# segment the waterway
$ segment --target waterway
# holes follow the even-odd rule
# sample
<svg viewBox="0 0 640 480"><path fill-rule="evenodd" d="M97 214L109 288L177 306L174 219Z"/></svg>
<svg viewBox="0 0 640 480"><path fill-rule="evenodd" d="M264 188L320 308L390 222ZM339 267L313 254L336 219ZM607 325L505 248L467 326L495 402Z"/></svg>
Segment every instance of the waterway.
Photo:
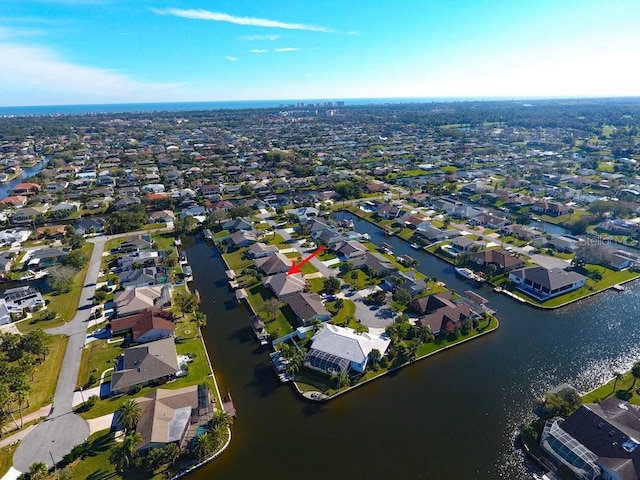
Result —
<svg viewBox="0 0 640 480"><path fill-rule="evenodd" d="M5 183L0 183L0 199L4 198L8 196L10 190L23 181L28 178L35 175L45 166L49 159L47 158L43 161L38 163L32 167L24 168L23 172L19 175L10 181Z"/></svg>
<svg viewBox="0 0 640 480"><path fill-rule="evenodd" d="M586 392L611 376L611 371L627 369L640 355L640 329L636 326L640 305L640 284L631 284L625 292L608 292L556 311L542 311L521 304L484 286L479 288L455 276L450 265L422 251L415 250L399 238L385 236L377 227L354 217L356 231L370 234L374 243L389 242L396 255L407 254L419 260L418 270L440 279L459 292L472 288L490 300L502 324L496 332L439 354L322 405L300 399L290 385L279 385L269 365L267 352L253 340L247 312L237 304L225 281L224 266L215 248L191 238L184 244L209 322L203 333L223 392L230 391L238 412L230 447L221 457L188 478L195 479L297 478L370 479L422 478L427 479L531 479L531 465L513 445L520 424L531 419L535 400L549 388L565 381Z"/></svg>

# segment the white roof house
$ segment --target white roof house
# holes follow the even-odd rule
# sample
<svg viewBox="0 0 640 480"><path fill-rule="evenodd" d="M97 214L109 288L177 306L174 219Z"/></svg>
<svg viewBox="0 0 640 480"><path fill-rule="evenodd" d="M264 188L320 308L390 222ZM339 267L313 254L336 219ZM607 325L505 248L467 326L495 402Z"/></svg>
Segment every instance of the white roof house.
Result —
<svg viewBox="0 0 640 480"><path fill-rule="evenodd" d="M383 356L390 344L390 339L384 334L378 335L367 333L357 333L352 329L325 323L312 338L312 345L305 362L307 366L330 374L334 374L341 370L346 371L351 369L361 373L365 370L368 360L368 355L373 349L377 349Z"/></svg>

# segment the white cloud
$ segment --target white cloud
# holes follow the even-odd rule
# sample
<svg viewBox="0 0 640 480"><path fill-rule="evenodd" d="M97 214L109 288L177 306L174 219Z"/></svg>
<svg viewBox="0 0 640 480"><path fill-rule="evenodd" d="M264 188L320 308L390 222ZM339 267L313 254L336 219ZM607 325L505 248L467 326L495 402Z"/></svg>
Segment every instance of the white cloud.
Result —
<svg viewBox="0 0 640 480"><path fill-rule="evenodd" d="M174 96L181 90L179 84L141 82L133 77L113 70L75 64L64 59L53 50L45 46L10 43L0 43L0 57L2 61L0 72L0 105L87 103L108 103L134 101L156 101Z"/></svg>
<svg viewBox="0 0 640 480"><path fill-rule="evenodd" d="M249 17L240 17L218 12L214 12L202 9L180 9L174 8L158 9L152 8L151 11L159 15L167 15L190 19L223 22L246 26L287 29L288 30L302 30L329 33L333 31L325 27L305 24L282 22L268 19Z"/></svg>
<svg viewBox="0 0 640 480"><path fill-rule="evenodd" d="M238 61L238 58L233 56L225 56L225 60L226 59L230 61L234 62Z"/></svg>
<svg viewBox="0 0 640 480"><path fill-rule="evenodd" d="M277 40L281 37L278 35L272 34L274 35L250 35L241 37L242 40L247 41L275 41Z"/></svg>
<svg viewBox="0 0 640 480"><path fill-rule="evenodd" d="M285 47L281 48L275 48L274 51L277 52L286 52L299 51L299 48L288 47Z"/></svg>
<svg viewBox="0 0 640 480"><path fill-rule="evenodd" d="M349 35L359 35L359 32L355 31L347 31L346 34Z"/></svg>
<svg viewBox="0 0 640 480"><path fill-rule="evenodd" d="M250 53L258 54L265 53L266 53L270 50L264 49L252 49L251 48Z"/></svg>

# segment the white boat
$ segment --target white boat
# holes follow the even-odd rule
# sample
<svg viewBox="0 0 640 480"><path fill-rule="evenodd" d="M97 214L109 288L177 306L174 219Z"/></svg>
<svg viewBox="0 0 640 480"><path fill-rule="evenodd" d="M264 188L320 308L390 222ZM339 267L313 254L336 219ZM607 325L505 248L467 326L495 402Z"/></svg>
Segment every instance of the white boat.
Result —
<svg viewBox="0 0 640 480"><path fill-rule="evenodd" d="M454 267L455 272L459 275L466 279L473 280L479 282L483 282L484 278L477 274L472 270L468 268L456 267Z"/></svg>
<svg viewBox="0 0 640 480"><path fill-rule="evenodd" d="M419 249L420 247L417 243L413 243L412 242L411 247L415 249Z"/></svg>

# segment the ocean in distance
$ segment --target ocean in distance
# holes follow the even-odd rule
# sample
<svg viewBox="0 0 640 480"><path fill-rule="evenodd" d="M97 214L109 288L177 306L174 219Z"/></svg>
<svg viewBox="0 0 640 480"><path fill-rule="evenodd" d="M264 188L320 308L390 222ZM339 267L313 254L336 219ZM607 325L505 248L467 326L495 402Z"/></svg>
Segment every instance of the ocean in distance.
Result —
<svg viewBox="0 0 640 480"><path fill-rule="evenodd" d="M187 111L238 109L285 108L299 106L300 104L316 106L320 105L324 108L338 107L338 102L344 102L344 106L424 103L487 100L517 100L512 98L464 97L441 98L353 98L349 99L265 100L235 101L172 102L156 103L93 104L79 105L20 106L0 106L0 117L15 116L70 115L128 113L138 112Z"/></svg>

